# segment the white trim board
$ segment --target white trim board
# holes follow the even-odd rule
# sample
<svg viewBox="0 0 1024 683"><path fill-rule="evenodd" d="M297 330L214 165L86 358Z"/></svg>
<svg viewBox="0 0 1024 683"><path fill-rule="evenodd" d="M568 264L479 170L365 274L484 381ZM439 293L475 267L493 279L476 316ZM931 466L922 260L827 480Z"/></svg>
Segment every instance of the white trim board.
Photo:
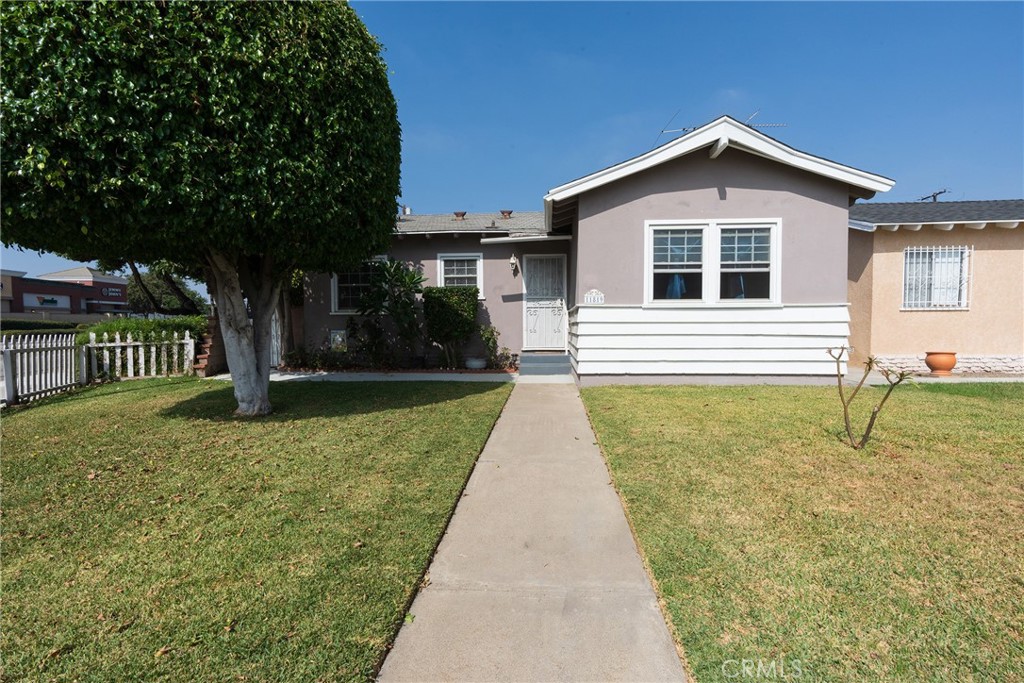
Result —
<svg viewBox="0 0 1024 683"><path fill-rule="evenodd" d="M481 238L480 243L485 244L519 243L528 242L571 241L572 235L554 235L546 234L540 235L521 236L497 238Z"/></svg>

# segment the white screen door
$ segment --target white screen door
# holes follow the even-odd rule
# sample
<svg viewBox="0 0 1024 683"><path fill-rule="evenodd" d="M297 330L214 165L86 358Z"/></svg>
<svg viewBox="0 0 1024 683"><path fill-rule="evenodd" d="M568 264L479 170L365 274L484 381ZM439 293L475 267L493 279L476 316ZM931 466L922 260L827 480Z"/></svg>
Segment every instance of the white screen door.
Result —
<svg viewBox="0 0 1024 683"><path fill-rule="evenodd" d="M564 255L541 255L537 256L525 255L523 261L523 274L525 291L524 324L524 349L535 350L565 350L566 311L565 306L565 277L566 259Z"/></svg>

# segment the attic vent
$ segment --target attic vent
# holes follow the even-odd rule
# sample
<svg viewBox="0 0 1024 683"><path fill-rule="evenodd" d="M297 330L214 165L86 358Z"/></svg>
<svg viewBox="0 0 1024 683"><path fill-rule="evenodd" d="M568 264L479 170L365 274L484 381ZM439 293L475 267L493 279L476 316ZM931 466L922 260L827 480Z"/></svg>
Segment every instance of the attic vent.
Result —
<svg viewBox="0 0 1024 683"><path fill-rule="evenodd" d="M504 219L510 219L512 212L513 214L513 210L500 210L501 216Z"/></svg>
<svg viewBox="0 0 1024 683"><path fill-rule="evenodd" d="M463 211L456 211L454 212L455 220L460 221L464 220L465 217L467 212Z"/></svg>

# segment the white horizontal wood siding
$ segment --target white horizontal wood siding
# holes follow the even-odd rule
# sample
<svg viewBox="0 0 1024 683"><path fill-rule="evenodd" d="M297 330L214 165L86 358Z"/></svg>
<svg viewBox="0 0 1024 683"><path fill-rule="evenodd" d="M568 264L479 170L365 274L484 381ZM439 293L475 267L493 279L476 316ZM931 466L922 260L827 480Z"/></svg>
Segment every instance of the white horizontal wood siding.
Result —
<svg viewBox="0 0 1024 683"><path fill-rule="evenodd" d="M724 308L654 309L637 306L579 306L570 313L569 349L574 369L580 375L615 374L659 375L664 374L743 375L832 375L835 371L834 360L827 355L826 349L847 345L849 334L848 306L844 303L831 305L802 305L771 308Z"/></svg>

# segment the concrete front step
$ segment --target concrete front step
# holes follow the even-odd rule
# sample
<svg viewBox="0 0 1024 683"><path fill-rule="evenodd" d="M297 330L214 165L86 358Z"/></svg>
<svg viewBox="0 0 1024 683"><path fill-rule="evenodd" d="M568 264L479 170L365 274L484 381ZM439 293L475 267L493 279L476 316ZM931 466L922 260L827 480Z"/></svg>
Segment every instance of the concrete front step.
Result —
<svg viewBox="0 0 1024 683"><path fill-rule="evenodd" d="M571 375L571 365L568 355L563 353L537 353L525 352L520 357L519 372L520 376L527 375Z"/></svg>

